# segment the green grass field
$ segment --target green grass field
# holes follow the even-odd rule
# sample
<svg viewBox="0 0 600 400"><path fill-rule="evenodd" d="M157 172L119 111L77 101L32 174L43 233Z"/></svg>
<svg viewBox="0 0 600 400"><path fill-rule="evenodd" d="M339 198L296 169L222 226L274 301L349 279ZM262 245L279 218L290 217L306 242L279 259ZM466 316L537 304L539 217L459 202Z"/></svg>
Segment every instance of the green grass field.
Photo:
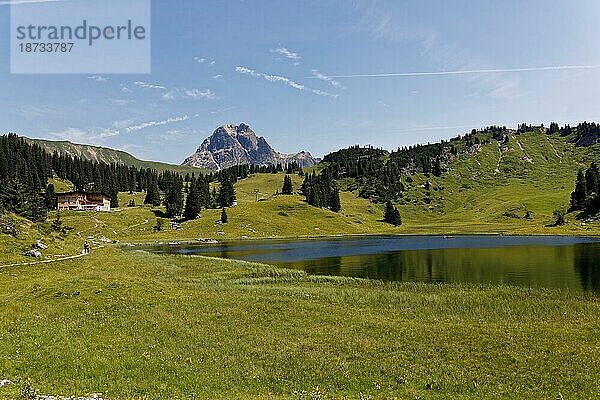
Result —
<svg viewBox="0 0 600 400"><path fill-rule="evenodd" d="M0 269L0 378L13 380L16 385L0 388L0 399L18 399L26 384L43 394L68 396L102 392L105 399L274 398L279 399L366 398L496 399L583 398L598 398L600 305L596 298L553 291L497 287L475 287L442 285L392 284L333 277L317 277L257 264L196 257L162 256L104 248L81 259L50 265Z"/></svg>
<svg viewBox="0 0 600 400"><path fill-rule="evenodd" d="M178 241L315 237L340 235L481 233L494 234L598 235L598 222L583 222L570 213L564 226L552 227L554 209L567 207L577 168L584 167L600 153L597 148L578 149L555 136L527 134L511 137L508 144L489 143L474 155L455 159L441 178L416 174L397 204L405 224L398 228L382 223L383 206L357 197L356 193L343 192L341 214L308 206L300 195L278 196L285 175L258 174L235 184L239 205L228 209L229 223L217 224L221 210L203 210L201 218L183 223L181 230L153 231L163 209L142 206L144 194L120 193L120 208L107 213L61 213L64 225L71 228L63 237L49 228L56 214L50 213L47 223L33 224L16 216L21 229L17 238L0 234L0 378L14 380L15 385L0 388L0 399L19 399L25 387L43 394L73 396L99 392L107 399L275 398L280 399L398 399L600 398L597 382L600 377L600 304L596 296L549 290L486 286L399 284L334 277L317 277L264 265L197 257L162 256L122 250L107 242L134 243ZM34 265L10 266L5 265L34 261L21 255L38 239L50 246L43 253L43 261L79 254L86 239L93 244L92 254L82 258ZM67 190L70 183L53 180L59 190ZM293 175L294 186L297 190L303 178ZM432 183L429 192L423 187L427 179ZM125 207L133 198L137 207Z"/></svg>

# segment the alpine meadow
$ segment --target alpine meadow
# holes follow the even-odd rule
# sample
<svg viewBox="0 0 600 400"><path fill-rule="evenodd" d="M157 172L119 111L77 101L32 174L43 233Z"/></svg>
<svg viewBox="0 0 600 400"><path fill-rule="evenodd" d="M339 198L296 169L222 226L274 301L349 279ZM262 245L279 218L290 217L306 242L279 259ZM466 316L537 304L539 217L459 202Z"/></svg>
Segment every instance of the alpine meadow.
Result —
<svg viewBox="0 0 600 400"><path fill-rule="evenodd" d="M595 50L600 6L593 1L483 4L471 1L421 3L375 0L316 2L163 1L0 0L1 44L9 61L0 64L0 291L0 400L299 399L600 399L600 123L596 122L600 60ZM35 28L62 27L70 38L46 44L18 34ZM76 34L79 26L95 33L92 38ZM145 35L127 35L129 27Z"/></svg>

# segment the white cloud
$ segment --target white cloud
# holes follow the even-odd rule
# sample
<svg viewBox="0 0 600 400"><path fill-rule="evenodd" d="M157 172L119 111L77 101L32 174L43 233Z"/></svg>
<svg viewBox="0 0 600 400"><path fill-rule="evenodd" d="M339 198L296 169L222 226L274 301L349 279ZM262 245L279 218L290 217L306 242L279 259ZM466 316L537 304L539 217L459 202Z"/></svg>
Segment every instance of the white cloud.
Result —
<svg viewBox="0 0 600 400"><path fill-rule="evenodd" d="M273 75L261 73L249 68L241 66L238 66L235 68L236 72L258 78L262 78L270 82L274 82L283 83L297 90L304 91L308 91L312 93L317 95L330 97L335 98L339 96L337 94L333 94L323 91L316 89L311 89L300 83L298 83L286 77L278 75Z"/></svg>
<svg viewBox="0 0 600 400"><path fill-rule="evenodd" d="M206 64L210 66L214 66L216 63L216 61L214 60L210 60L206 58L202 57L194 57L194 61L195 61L199 64Z"/></svg>
<svg viewBox="0 0 600 400"><path fill-rule="evenodd" d="M89 138L90 136L89 132L78 128L71 128L73 127L60 131L47 133L49 137L55 140L65 140L73 142L77 142Z"/></svg>
<svg viewBox="0 0 600 400"><path fill-rule="evenodd" d="M166 101L170 101L174 100L178 97L178 93L177 90L169 90L162 95L162 99Z"/></svg>
<svg viewBox="0 0 600 400"><path fill-rule="evenodd" d="M250 75L256 77L262 77L263 75L264 74L258 73L254 70L247 68L248 67L237 66L235 70L240 73Z"/></svg>
<svg viewBox="0 0 600 400"><path fill-rule="evenodd" d="M212 99L216 99L216 97L214 93L209 89L202 90L196 89L189 89L184 92L185 96L192 98L201 98Z"/></svg>
<svg viewBox="0 0 600 400"><path fill-rule="evenodd" d="M141 81L137 81L133 83L133 84L139 87L147 89L151 89L166 90L167 88L165 86L153 84Z"/></svg>
<svg viewBox="0 0 600 400"><path fill-rule="evenodd" d="M120 131L118 129L110 128L100 128L84 129L71 127L61 131L47 133L50 140L64 140L77 143L94 144L100 144L105 139L119 135Z"/></svg>
<svg viewBox="0 0 600 400"><path fill-rule="evenodd" d="M313 70L312 73L314 77L320 80L322 80L329 83L333 86L337 88L343 88L342 83L330 77L325 75L317 70Z"/></svg>
<svg viewBox="0 0 600 400"><path fill-rule="evenodd" d="M284 47L277 47L279 48L271 49L270 52L273 53L278 54L284 57L293 61L295 66L299 65L302 58L298 53L290 51L290 50Z"/></svg>
<svg viewBox="0 0 600 400"><path fill-rule="evenodd" d="M105 82L109 80L109 78L107 77L96 75L92 76L88 76L87 78L98 82Z"/></svg>
<svg viewBox="0 0 600 400"><path fill-rule="evenodd" d="M209 89L202 89L204 90L194 88L190 89L184 88L178 88L169 90L162 95L162 99L166 101L172 101L178 99L203 99L214 100L219 98Z"/></svg>
<svg viewBox="0 0 600 400"><path fill-rule="evenodd" d="M166 119L157 121L152 121L144 122L139 124L126 127L125 130L126 132L130 133L134 132L151 127L158 126L162 126L173 123L178 122L189 120L191 117L187 115L182 115L184 116L170 117Z"/></svg>
<svg viewBox="0 0 600 400"><path fill-rule="evenodd" d="M107 128L98 133L96 136L99 139L103 139L112 137L117 136L121 133L120 132L118 129L113 129Z"/></svg>
<svg viewBox="0 0 600 400"><path fill-rule="evenodd" d="M214 80L219 80L224 76L220 74L216 74L218 75L215 75L211 78Z"/></svg>

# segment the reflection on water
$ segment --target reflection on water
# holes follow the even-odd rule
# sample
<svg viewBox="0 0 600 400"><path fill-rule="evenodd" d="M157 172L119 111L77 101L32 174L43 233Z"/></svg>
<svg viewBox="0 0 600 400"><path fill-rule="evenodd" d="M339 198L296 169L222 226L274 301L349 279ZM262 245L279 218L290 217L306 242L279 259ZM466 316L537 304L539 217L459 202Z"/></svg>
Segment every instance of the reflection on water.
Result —
<svg viewBox="0 0 600 400"><path fill-rule="evenodd" d="M263 262L303 270L309 273L358 277L395 281L447 283L500 284L568 289L574 291L591 291L600 293L600 242L591 239L566 237L525 237L463 236L449 239L440 237L413 236L409 237L377 237L341 239L304 240L286 241L234 242L215 245L152 247L150 251L202 255Z"/></svg>
<svg viewBox="0 0 600 400"><path fill-rule="evenodd" d="M574 256L574 267L581 283L581 286L584 291L592 291L600 294L600 246L595 244L583 244L575 247Z"/></svg>

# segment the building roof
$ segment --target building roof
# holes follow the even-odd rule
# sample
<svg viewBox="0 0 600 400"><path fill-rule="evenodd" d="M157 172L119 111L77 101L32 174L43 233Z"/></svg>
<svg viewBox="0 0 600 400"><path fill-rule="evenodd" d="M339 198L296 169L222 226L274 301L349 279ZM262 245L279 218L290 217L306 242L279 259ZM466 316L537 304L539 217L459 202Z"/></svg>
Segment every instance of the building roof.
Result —
<svg viewBox="0 0 600 400"><path fill-rule="evenodd" d="M91 195L102 196L110 198L110 196L104 193L98 192L92 192L74 191L70 191L72 192L68 192L56 193L56 196L73 195Z"/></svg>

